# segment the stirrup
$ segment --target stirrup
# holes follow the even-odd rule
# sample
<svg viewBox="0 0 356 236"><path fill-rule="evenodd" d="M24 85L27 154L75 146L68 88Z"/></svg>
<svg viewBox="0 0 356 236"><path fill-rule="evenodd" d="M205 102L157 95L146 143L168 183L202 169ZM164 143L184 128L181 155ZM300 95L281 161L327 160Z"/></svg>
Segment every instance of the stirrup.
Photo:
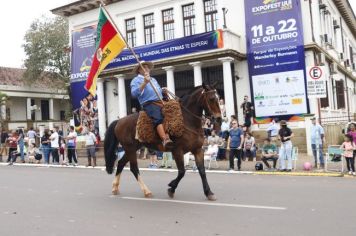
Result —
<svg viewBox="0 0 356 236"><path fill-rule="evenodd" d="M167 149L171 149L175 146L174 145L173 141L169 138L165 139L163 142L163 146Z"/></svg>

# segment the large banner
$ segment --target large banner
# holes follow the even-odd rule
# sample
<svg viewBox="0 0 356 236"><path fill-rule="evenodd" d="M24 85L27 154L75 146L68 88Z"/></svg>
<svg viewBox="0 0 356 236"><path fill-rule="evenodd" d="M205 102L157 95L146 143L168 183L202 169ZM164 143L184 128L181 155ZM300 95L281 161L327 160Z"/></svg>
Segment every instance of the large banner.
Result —
<svg viewBox="0 0 356 236"><path fill-rule="evenodd" d="M71 86L71 94L73 109L77 109L81 107L80 102L88 93L84 88L85 83L89 73L92 62L92 57L94 53L95 49L96 26L89 26L76 31L72 31L71 60L71 76L70 80Z"/></svg>
<svg viewBox="0 0 356 236"><path fill-rule="evenodd" d="M245 0L246 29L247 45L247 54L252 94L257 121L260 121L267 117L277 117L285 119L303 114L308 113L307 99L306 93L304 47L300 4L300 0Z"/></svg>
<svg viewBox="0 0 356 236"><path fill-rule="evenodd" d="M223 46L222 30L217 30L213 31L172 40L164 41L157 43L135 47L134 50L138 56L141 60L150 61L157 60L165 58L178 56L209 50L215 49L224 47ZM129 65L136 64L136 60L130 51L126 49L119 54L106 68L112 68Z"/></svg>
<svg viewBox="0 0 356 236"><path fill-rule="evenodd" d="M87 92L84 88L85 83L89 74L93 56L95 49L96 26L89 26L72 32L71 69L71 76L70 80L71 86L71 95L74 117L75 127L88 128L92 131L98 132L98 114L97 103L94 97Z"/></svg>

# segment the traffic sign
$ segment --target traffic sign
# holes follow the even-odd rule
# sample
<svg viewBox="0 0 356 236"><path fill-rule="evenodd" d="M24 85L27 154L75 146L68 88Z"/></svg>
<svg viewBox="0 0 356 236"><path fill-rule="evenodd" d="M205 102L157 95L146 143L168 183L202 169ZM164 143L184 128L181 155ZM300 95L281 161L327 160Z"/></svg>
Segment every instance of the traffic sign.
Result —
<svg viewBox="0 0 356 236"><path fill-rule="evenodd" d="M327 97L326 81L325 72L325 67L323 66L315 66L311 67L307 67L307 90L308 98L323 98Z"/></svg>

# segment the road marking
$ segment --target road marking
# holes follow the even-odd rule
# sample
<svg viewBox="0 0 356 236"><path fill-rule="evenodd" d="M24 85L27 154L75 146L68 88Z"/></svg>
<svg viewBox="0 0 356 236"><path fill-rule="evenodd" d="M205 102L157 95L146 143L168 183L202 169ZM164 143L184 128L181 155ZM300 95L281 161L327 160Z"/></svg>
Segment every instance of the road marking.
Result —
<svg viewBox="0 0 356 236"><path fill-rule="evenodd" d="M126 197L120 197L121 199L130 200L145 201L164 202L169 202L182 204L199 205L215 206L224 207L246 208L262 209L275 210L287 210L287 208L285 207L264 206L260 205L253 205L233 204L223 203L203 202L186 201L178 200L160 199L146 198Z"/></svg>

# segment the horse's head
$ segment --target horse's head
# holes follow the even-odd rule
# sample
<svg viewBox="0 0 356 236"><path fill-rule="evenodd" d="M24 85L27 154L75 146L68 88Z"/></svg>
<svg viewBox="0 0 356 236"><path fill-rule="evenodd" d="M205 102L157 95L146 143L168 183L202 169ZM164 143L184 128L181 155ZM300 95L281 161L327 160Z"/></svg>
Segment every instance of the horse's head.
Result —
<svg viewBox="0 0 356 236"><path fill-rule="evenodd" d="M217 92L215 88L214 88L216 84L211 85L207 85L203 83L202 87L203 89L201 93L199 101L204 110L206 114L210 114L213 117L219 122L221 121L221 112L219 104L219 97Z"/></svg>

